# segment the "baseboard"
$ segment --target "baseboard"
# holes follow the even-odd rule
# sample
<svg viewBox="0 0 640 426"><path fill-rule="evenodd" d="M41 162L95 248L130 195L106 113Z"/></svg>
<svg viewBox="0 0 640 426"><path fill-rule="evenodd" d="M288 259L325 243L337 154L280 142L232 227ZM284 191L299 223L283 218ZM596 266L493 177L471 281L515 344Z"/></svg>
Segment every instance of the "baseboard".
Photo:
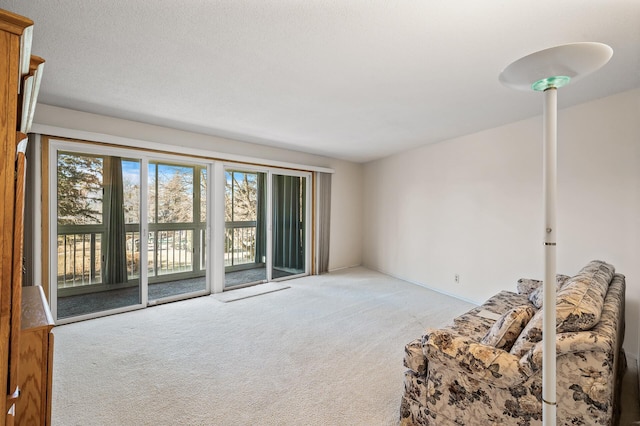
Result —
<svg viewBox="0 0 640 426"><path fill-rule="evenodd" d="M329 269L328 272L331 273L347 269L363 266L364 265L359 264L355 264L355 265L339 267L337 268Z"/></svg>
<svg viewBox="0 0 640 426"><path fill-rule="evenodd" d="M364 266L364 267L369 269L400 280L410 283L444 295L472 304L478 306L482 304L477 301L462 297L456 294L450 293L442 290L438 288L432 287L424 283L411 280L401 276L394 274L375 268Z"/></svg>

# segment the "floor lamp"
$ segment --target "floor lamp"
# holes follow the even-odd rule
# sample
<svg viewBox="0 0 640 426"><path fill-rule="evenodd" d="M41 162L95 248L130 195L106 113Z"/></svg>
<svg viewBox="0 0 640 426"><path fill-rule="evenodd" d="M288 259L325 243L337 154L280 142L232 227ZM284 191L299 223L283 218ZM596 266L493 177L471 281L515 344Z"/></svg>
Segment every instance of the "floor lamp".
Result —
<svg viewBox="0 0 640 426"><path fill-rule="evenodd" d="M557 89L577 80L595 71L606 64L614 52L608 45L594 42L582 42L558 46L536 52L515 61L505 68L499 75L500 82L508 87L520 90L531 90L544 92L543 125L543 187L544 209L544 274L543 307L556 307L556 245L557 141ZM544 309L543 324L543 355L542 376L543 426L556 425L556 309Z"/></svg>

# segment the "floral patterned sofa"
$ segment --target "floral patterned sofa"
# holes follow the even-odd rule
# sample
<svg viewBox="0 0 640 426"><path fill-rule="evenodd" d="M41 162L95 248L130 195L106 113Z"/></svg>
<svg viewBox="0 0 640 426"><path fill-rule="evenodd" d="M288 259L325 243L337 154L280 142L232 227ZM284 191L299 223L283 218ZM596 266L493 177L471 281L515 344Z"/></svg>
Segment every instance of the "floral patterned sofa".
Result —
<svg viewBox="0 0 640 426"><path fill-rule="evenodd" d="M422 337L406 344L404 364L408 369L405 374L405 388L400 411L400 425L537 425L542 423L542 314L541 281L522 278L518 283L518 293L502 291L480 306L454 319L452 324L442 329L430 330ZM573 277L558 275L556 288L557 330L557 425L616 425L619 412L617 403L621 381L626 365L622 344L624 333L625 276L615 273L614 267L602 261L592 261Z"/></svg>

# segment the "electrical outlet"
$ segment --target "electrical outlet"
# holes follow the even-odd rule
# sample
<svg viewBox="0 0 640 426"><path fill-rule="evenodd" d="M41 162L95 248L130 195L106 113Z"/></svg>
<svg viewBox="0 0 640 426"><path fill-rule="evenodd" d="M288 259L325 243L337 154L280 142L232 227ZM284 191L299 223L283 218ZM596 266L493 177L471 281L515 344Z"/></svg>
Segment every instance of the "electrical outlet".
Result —
<svg viewBox="0 0 640 426"><path fill-rule="evenodd" d="M455 283L459 284L460 282L460 278L459 274L455 274Z"/></svg>

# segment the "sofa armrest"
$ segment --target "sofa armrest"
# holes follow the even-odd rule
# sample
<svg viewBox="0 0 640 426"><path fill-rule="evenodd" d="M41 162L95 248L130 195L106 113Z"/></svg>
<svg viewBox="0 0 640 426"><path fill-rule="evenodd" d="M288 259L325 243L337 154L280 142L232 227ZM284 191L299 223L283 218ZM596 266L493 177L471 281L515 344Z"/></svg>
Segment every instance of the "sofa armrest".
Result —
<svg viewBox="0 0 640 426"><path fill-rule="evenodd" d="M426 364L423 350L422 349L422 339L416 339L405 345L405 356L403 362L404 366L418 374L422 376L426 375Z"/></svg>
<svg viewBox="0 0 640 426"><path fill-rule="evenodd" d="M556 353L557 357L570 354L584 352L614 352L613 341L609 338L600 334L589 331L582 331L580 332L572 332L558 333L556 337ZM542 358L543 342L539 341L533 346L528 353L522 357L526 358L530 364L531 368L535 371L542 368Z"/></svg>
<svg viewBox="0 0 640 426"><path fill-rule="evenodd" d="M531 372L526 365L522 365L520 358L506 351L470 340L465 337L452 334L451 330L440 329L436 330L429 330L425 336L423 349L428 361L430 370L432 364L436 369L444 368L456 371L471 378L499 388L509 388L522 383L528 379Z"/></svg>

